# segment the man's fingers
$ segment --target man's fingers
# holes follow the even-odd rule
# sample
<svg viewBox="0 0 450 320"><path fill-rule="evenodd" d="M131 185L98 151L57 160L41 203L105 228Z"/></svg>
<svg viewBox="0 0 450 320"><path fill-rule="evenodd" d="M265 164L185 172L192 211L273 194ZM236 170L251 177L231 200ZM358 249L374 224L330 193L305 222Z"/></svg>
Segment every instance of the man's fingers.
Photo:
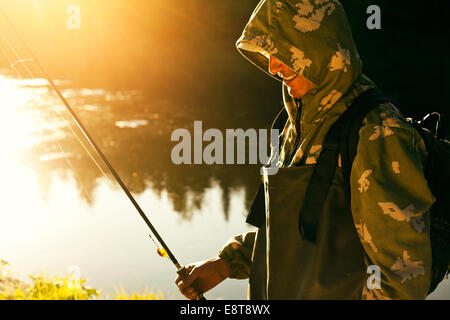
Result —
<svg viewBox="0 0 450 320"><path fill-rule="evenodd" d="M198 280L201 273L198 268L193 268L191 272L189 273L187 277L178 282L178 287L181 293L187 298L191 300L192 300L196 299L199 294L197 289L198 289L195 284L197 280Z"/></svg>
<svg viewBox="0 0 450 320"><path fill-rule="evenodd" d="M175 280L175 284L178 285L183 279L179 274Z"/></svg>
<svg viewBox="0 0 450 320"><path fill-rule="evenodd" d="M180 291L187 299L194 300L198 295L198 294L197 290L192 287L193 283L198 279L198 275L199 275L198 269L195 268L195 265L191 265L187 267L186 268L185 274L181 275L178 276L175 281Z"/></svg>
<svg viewBox="0 0 450 320"><path fill-rule="evenodd" d="M178 287L182 290L187 289L185 288L191 287L193 283L194 283L197 278L197 271L196 273L195 270L184 279L178 283Z"/></svg>
<svg viewBox="0 0 450 320"><path fill-rule="evenodd" d="M191 287L188 288L182 291L182 294L187 298L191 300L193 300L198 296L198 292L197 294L196 290Z"/></svg>
<svg viewBox="0 0 450 320"><path fill-rule="evenodd" d="M183 277L182 275L178 275L176 279L175 280L175 284L177 284L177 285L187 277L185 276ZM189 276L189 274L192 270L194 267L194 265L190 265L186 267L185 268L187 276Z"/></svg>

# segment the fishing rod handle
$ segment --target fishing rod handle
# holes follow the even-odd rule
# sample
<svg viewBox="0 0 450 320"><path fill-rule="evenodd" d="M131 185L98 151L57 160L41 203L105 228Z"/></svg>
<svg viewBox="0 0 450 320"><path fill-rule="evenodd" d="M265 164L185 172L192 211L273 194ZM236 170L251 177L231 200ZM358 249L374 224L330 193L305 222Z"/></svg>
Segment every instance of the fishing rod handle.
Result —
<svg viewBox="0 0 450 320"><path fill-rule="evenodd" d="M184 266L180 268L177 271L178 274L181 278L183 281L186 277L187 279L188 274L187 270ZM202 295L204 294L198 294L195 299L196 300L208 300Z"/></svg>

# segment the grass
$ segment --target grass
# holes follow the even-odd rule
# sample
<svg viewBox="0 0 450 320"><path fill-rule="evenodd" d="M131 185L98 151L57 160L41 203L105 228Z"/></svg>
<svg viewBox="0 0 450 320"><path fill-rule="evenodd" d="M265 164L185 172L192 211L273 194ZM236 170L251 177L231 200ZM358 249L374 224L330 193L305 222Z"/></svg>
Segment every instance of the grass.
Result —
<svg viewBox="0 0 450 320"><path fill-rule="evenodd" d="M121 286L112 296L108 295L105 296L101 294L101 290L98 290L87 285L85 279L75 278L70 274L64 277L50 277L40 273L28 276L31 280L31 284L12 278L9 271L10 264L4 260L0 260L0 300L97 300L109 299L116 300L163 300L162 292L157 294L146 290L142 292L127 293Z"/></svg>

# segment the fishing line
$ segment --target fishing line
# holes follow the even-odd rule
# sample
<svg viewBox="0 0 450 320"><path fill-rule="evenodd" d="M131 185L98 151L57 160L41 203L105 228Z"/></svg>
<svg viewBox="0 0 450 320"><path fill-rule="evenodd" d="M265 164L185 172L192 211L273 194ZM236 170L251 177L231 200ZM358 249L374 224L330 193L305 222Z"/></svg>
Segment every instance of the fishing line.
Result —
<svg viewBox="0 0 450 320"><path fill-rule="evenodd" d="M1 50L4 55L7 59L10 66L17 74L21 81L23 78L16 66L22 65L28 74L30 78L37 79L37 78L26 64L28 62L35 62L33 58L27 59L23 59L11 44L11 43L4 34L0 30L0 36L6 44L9 49L11 50L18 60L14 62L5 51L2 45L0 45ZM73 129L71 125L66 120L64 115L58 108L54 107L53 110L55 110L60 119L64 124L65 126L69 128L72 133L76 138L85 151L86 151L90 158L100 171L105 178L113 185L109 177L85 145L78 135ZM83 182L81 180L67 154L60 142L58 137L56 137L55 140L58 147L63 154L65 159L72 171L76 176L76 178L81 185L83 190L87 195L89 200L92 201ZM159 248L161 247L149 233L149 237L158 249L157 251L159 255L167 257L165 250L163 251Z"/></svg>
<svg viewBox="0 0 450 320"><path fill-rule="evenodd" d="M114 185L109 177L88 149L69 123L62 112L58 108L54 107L53 110L55 110L63 123L72 133L97 167L100 171L104 177L106 177L111 186ZM12 68L20 75L19 71L17 70L16 65L23 65L29 76L33 79L38 79L29 68L25 62L35 62L34 58L28 59L23 59L14 48L11 43L0 30L0 35L6 43L10 50L11 50L18 60L16 62L12 62L8 57L8 60ZM68 157L65 157L69 163L69 165L73 170L73 166ZM61 148L63 147L59 144L60 148L65 155L67 153ZM82 185L81 179L77 178ZM83 184L83 187L86 191L86 188ZM76 171L73 172L78 176ZM24 79L21 77L19 78L22 80Z"/></svg>
<svg viewBox="0 0 450 320"><path fill-rule="evenodd" d="M33 62L33 59L22 59L15 49L13 48L11 44L4 35L0 30L0 35L4 41L5 41L9 48L19 60L14 63L4 49L4 47L0 45L0 49L8 61L11 67L17 74L20 80L24 80L20 72L15 66L22 64L27 71L30 77L34 79L38 79L31 71L26 64L26 62ZM56 135L55 141L59 149L63 154L66 162L74 174L75 178L80 185L84 194L85 194L90 202L92 202L92 199L89 194L84 184L79 176L66 152L60 143L60 139ZM57 108L53 108L53 110L57 111L57 114L66 127L69 127L76 138L89 154L84 145L64 117L64 116ZM98 165L95 160L93 160L96 164L98 168Z"/></svg>
<svg viewBox="0 0 450 320"><path fill-rule="evenodd" d="M20 80L22 80L22 78L20 72L13 66L13 62L9 57L8 55L3 48L3 46L0 46L0 50L8 62L11 68L17 75Z"/></svg>
<svg viewBox="0 0 450 320"><path fill-rule="evenodd" d="M68 102L57 87L52 79L45 70L40 62L33 53L19 33L12 22L2 8L0 8L0 12L5 18L18 38L27 50L32 59L36 64L58 96L72 116L73 119L84 136L100 157L131 202L160 244L157 252L162 257L168 257L175 266L179 275L183 278L187 277L187 272L186 268L181 266L162 238L149 220L124 183L114 168L90 135ZM33 76L26 63L27 59L22 59L17 53L5 36L1 32L1 35L5 41L21 63L19 64L24 65L31 78ZM199 300L206 300L201 294L196 297ZM92 155L85 149L96 164L96 162ZM156 243L150 234L152 240L156 245ZM99 168L103 173L104 171L100 167ZM84 146L80 140L80 144Z"/></svg>

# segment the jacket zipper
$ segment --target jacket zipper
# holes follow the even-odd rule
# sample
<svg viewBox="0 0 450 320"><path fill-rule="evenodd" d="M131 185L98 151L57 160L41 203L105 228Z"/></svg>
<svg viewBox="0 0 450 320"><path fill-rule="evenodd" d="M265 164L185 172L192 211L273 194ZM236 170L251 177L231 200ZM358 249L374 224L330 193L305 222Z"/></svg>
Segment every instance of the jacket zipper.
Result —
<svg viewBox="0 0 450 320"><path fill-rule="evenodd" d="M294 125L296 129L296 139L293 150L291 153L291 154L288 164L287 162L288 167L291 163L296 153L298 146L300 142L300 138L301 138L299 121L301 114L302 109L301 106L301 99L300 101L300 107L298 107L298 111L296 117L295 123Z"/></svg>

